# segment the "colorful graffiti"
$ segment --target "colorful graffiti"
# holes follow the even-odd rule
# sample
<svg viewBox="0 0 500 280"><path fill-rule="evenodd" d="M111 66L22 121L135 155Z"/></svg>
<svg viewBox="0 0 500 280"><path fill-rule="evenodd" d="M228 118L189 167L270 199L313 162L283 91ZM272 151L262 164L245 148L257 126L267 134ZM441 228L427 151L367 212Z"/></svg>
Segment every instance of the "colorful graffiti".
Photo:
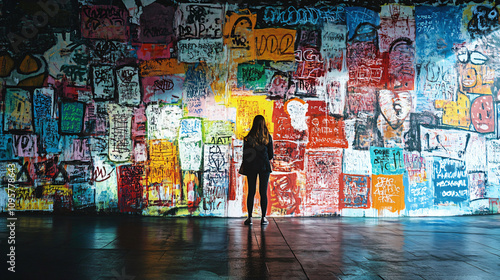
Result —
<svg viewBox="0 0 500 280"><path fill-rule="evenodd" d="M268 191L268 214L275 216L418 216L499 213L500 185L500 13L495 3L474 4L463 1L428 1L410 6L379 1L327 1L310 5L284 0L266 4L216 1L201 4L194 1L18 1L3 1L0 13L0 107L2 118L0 122L0 212L11 208L14 191L16 211L117 212L159 216L213 216L238 217L246 215L246 179L237 172L242 159L242 141L257 114L264 115L274 141L274 156ZM255 215L260 211L256 200Z"/></svg>

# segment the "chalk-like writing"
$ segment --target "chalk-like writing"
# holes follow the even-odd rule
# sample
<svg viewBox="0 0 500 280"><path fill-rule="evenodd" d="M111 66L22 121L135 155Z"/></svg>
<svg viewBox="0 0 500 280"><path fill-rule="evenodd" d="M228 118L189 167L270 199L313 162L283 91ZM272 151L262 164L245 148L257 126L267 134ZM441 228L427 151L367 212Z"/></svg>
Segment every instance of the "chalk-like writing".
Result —
<svg viewBox="0 0 500 280"><path fill-rule="evenodd" d="M76 102L71 103L61 103L61 132L69 134L78 134L82 132L83 125L84 109L84 103Z"/></svg>
<svg viewBox="0 0 500 280"><path fill-rule="evenodd" d="M167 103L176 103L182 98L184 78L177 76L165 75L167 76L160 76L146 77L142 78L142 87L144 92L143 99L145 103L157 102L161 101Z"/></svg>
<svg viewBox="0 0 500 280"><path fill-rule="evenodd" d="M160 106L155 104L151 104L146 107L146 115L148 120L147 127L147 133L148 139L168 139L173 140L177 138L177 134L179 127L180 121L182 117L182 110L177 106Z"/></svg>
<svg viewBox="0 0 500 280"><path fill-rule="evenodd" d="M377 209L381 211L385 209L392 212L401 211L405 208L404 194L404 190L402 182L403 180L403 175L372 175L373 185L373 208Z"/></svg>
<svg viewBox="0 0 500 280"><path fill-rule="evenodd" d="M223 39L214 39L204 38L202 39L186 39L179 41L177 45L179 53L178 58L179 62L194 63L202 61L206 62L213 63L220 61L223 57Z"/></svg>
<svg viewBox="0 0 500 280"><path fill-rule="evenodd" d="M215 4L211 5L199 4L180 4L175 19L176 23L177 35L181 38L220 38L222 35L223 11L222 6Z"/></svg>
<svg viewBox="0 0 500 280"><path fill-rule="evenodd" d="M291 174L275 175L271 175L270 180L269 186L271 190L270 202L271 206L271 214L285 215L300 214L300 205L302 200L299 194L299 187L297 183L297 178L296 173L289 173Z"/></svg>
<svg viewBox="0 0 500 280"><path fill-rule="evenodd" d="M370 150L372 166L372 173L377 175L382 174L392 175L395 174L404 174L404 165L403 150L399 148L383 148L371 147Z"/></svg>
<svg viewBox="0 0 500 280"><path fill-rule="evenodd" d="M110 120L109 135L108 150L109 157L112 161L121 162L129 160L131 155L132 147L131 135L132 109L120 106L116 104L109 104L108 107L109 118Z"/></svg>
<svg viewBox="0 0 500 280"><path fill-rule="evenodd" d="M447 158L434 158L432 178L434 184L435 192L435 203L438 204L457 203L462 202L468 198L468 180L465 162Z"/></svg>
<svg viewBox="0 0 500 280"><path fill-rule="evenodd" d="M182 170L186 170L197 171L201 169L202 153L202 133L201 120L197 118L189 118L185 119L182 119L180 123L179 136L178 138L179 142L179 153L181 166Z"/></svg>
<svg viewBox="0 0 500 280"><path fill-rule="evenodd" d="M139 78L138 71L135 67L126 66L121 68L116 71L117 80L118 98L118 103L122 105L139 105L141 101L141 95L139 83Z"/></svg>
<svg viewBox="0 0 500 280"><path fill-rule="evenodd" d="M206 214L220 216L224 215L226 207L229 182L229 151L228 146L222 145L215 145L210 144L205 145L204 156L204 173L203 196L203 206Z"/></svg>
<svg viewBox="0 0 500 280"><path fill-rule="evenodd" d="M289 25L308 24L306 23L317 24L324 22L333 23L338 23L345 22L345 14L343 6L327 7L306 7L298 8L291 6L285 9L269 6L264 9L264 21L271 24L279 23Z"/></svg>
<svg viewBox="0 0 500 280"><path fill-rule="evenodd" d="M307 152L306 183L306 194L305 201L306 205L304 214L308 215L327 214L333 214L339 211L340 176L342 168L342 154L341 149L329 152Z"/></svg>
<svg viewBox="0 0 500 280"><path fill-rule="evenodd" d="M273 170L283 172L300 171L304 169L304 163L305 145L303 144L290 141L276 140L274 143L274 152L275 154L273 162Z"/></svg>
<svg viewBox="0 0 500 280"><path fill-rule="evenodd" d="M94 6L83 6L81 11L81 24L82 36L86 38L95 39L122 40L128 39L129 34L128 19L127 21L128 14L125 9L121 9L115 6L98 5Z"/></svg>

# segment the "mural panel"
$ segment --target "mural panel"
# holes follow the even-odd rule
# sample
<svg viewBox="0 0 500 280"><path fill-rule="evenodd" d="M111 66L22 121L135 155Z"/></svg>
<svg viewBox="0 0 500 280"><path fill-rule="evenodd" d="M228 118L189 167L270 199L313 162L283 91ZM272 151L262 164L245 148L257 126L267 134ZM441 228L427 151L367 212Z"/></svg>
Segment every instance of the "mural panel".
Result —
<svg viewBox="0 0 500 280"><path fill-rule="evenodd" d="M160 216L211 216L238 217L246 215L246 178L237 172L242 159L242 145L256 115L263 115L273 140L274 159L268 188L269 216L351 215L390 216L460 215L489 212L497 214L500 195L500 126L499 119L500 65L499 10L496 4L457 1L444 5L431 3L406 5L397 3L348 1L337 4L329 1L308 5L304 1L240 2L194 3L190 1L107 1L52 1L56 10L44 10L50 22L37 24L30 34L19 18L36 19L41 6L26 0L1 5L0 102L0 177L5 176L4 166L15 164L16 211L118 212ZM0 211L7 211L7 195L0 191Z"/></svg>

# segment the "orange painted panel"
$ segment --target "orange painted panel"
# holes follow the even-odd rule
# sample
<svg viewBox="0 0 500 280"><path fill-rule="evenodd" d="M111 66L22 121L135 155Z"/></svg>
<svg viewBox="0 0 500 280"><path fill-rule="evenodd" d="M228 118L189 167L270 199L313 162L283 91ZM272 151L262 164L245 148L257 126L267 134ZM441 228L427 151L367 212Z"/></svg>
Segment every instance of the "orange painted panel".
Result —
<svg viewBox="0 0 500 280"><path fill-rule="evenodd" d="M372 205L374 209L378 209L380 213L384 209L388 210L392 212L399 212L405 209L404 194L403 175L372 175Z"/></svg>

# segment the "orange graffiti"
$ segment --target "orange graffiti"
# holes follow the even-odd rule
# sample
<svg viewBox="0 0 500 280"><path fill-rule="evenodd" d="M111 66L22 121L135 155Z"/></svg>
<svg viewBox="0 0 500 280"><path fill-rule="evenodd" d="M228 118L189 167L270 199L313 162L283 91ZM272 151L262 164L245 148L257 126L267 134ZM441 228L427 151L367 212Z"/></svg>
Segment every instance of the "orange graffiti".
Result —
<svg viewBox="0 0 500 280"><path fill-rule="evenodd" d="M265 60L282 61L295 61L295 46L296 30L273 28L268 28L264 29L255 29L254 32L256 43L256 51L257 59Z"/></svg>
<svg viewBox="0 0 500 280"><path fill-rule="evenodd" d="M460 89L462 92L469 93L488 94L492 94L491 87L493 86L495 74L495 71L489 67L485 65L475 65L469 63L465 64L460 64L458 69L460 76L459 75L460 85Z"/></svg>
<svg viewBox="0 0 500 280"><path fill-rule="evenodd" d="M187 69L187 65L184 63L179 63L176 59L171 58L167 59L159 59L143 61L139 64L140 76L144 77L168 75L185 73Z"/></svg>
<svg viewBox="0 0 500 280"><path fill-rule="evenodd" d="M13 69L14 69L15 63L11 56L7 54L2 54L4 55L0 56L0 77L4 77L8 76Z"/></svg>
<svg viewBox="0 0 500 280"><path fill-rule="evenodd" d="M403 175L372 175L373 188L372 198L373 196L372 205L374 209L378 209L379 213L384 209L388 210L392 212L399 212L405 209L404 194Z"/></svg>
<svg viewBox="0 0 500 280"><path fill-rule="evenodd" d="M254 60L256 59L255 46L255 41L253 29L257 20L257 15L252 13L248 10L243 10L242 14L238 14L229 12L226 16L226 21L224 25L223 36L225 45L227 45L229 49L229 54L233 61L237 63Z"/></svg>

